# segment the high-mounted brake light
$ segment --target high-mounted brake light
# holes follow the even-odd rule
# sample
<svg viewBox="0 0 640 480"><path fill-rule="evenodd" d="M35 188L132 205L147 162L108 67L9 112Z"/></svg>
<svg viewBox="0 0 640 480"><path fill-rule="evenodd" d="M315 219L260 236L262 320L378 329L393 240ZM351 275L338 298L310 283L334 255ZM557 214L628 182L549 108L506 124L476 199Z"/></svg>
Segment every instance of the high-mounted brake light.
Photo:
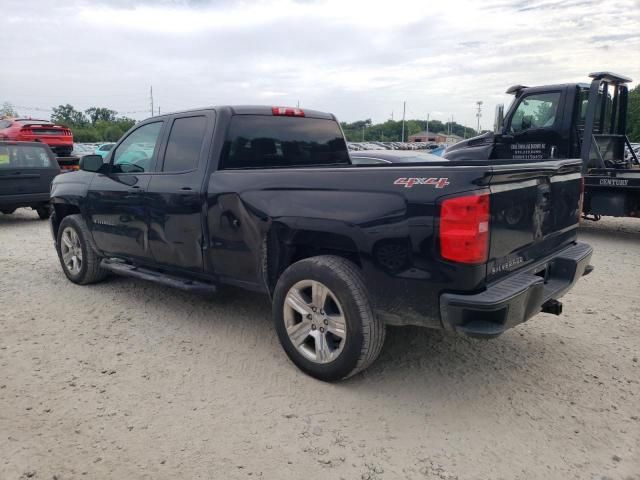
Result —
<svg viewBox="0 0 640 480"><path fill-rule="evenodd" d="M489 236L490 204L488 194L457 197L448 199L442 202L440 210L440 255L445 259L461 263L474 264L485 263L488 258Z"/></svg>
<svg viewBox="0 0 640 480"><path fill-rule="evenodd" d="M272 114L275 116L288 116L301 117L305 117L305 114L303 110L299 108L289 107L272 107Z"/></svg>

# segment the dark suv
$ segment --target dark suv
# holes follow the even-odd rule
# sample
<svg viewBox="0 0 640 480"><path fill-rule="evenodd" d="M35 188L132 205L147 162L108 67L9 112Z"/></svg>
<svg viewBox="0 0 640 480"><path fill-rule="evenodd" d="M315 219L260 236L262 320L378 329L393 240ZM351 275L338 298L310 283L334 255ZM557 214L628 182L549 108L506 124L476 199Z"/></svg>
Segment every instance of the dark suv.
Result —
<svg viewBox="0 0 640 480"><path fill-rule="evenodd" d="M60 169L55 157L47 145L37 142L0 142L0 211L4 214L10 214L20 207L30 207L36 211L41 219L48 219L51 213L49 196L51 183L54 177L60 173Z"/></svg>

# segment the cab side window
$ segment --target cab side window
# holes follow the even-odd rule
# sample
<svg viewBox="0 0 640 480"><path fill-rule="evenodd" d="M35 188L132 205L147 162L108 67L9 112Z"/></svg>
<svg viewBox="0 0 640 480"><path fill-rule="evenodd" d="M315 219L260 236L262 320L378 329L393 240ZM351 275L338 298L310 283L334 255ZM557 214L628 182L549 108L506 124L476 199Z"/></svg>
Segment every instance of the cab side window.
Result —
<svg viewBox="0 0 640 480"><path fill-rule="evenodd" d="M178 118L173 122L167 144L162 172L183 172L193 170L197 168L198 162L205 136L207 121L207 117L203 115L190 117Z"/></svg>
<svg viewBox="0 0 640 480"><path fill-rule="evenodd" d="M533 94L524 97L520 102L511 120L510 129L510 133L519 133L530 129L543 128L550 128L555 124L560 98L560 92L553 92L549 93Z"/></svg>
<svg viewBox="0 0 640 480"><path fill-rule="evenodd" d="M113 155L113 171L116 173L142 173L151 171L153 165L154 153L158 144L163 122L154 122L142 126L135 130L118 146Z"/></svg>

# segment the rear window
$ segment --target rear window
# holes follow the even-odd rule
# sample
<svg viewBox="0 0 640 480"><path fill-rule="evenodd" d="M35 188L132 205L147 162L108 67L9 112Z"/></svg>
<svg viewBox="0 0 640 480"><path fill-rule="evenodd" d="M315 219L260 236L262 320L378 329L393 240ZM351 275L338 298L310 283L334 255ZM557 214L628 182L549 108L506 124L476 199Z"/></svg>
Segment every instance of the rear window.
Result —
<svg viewBox="0 0 640 480"><path fill-rule="evenodd" d="M246 168L297 167L350 164L349 156L345 142L338 124L333 120L280 116L239 115L232 117L222 156L222 169Z"/></svg>
<svg viewBox="0 0 640 480"><path fill-rule="evenodd" d="M0 145L0 169L17 168L45 168L54 166L47 152L44 148L30 146L16 145Z"/></svg>

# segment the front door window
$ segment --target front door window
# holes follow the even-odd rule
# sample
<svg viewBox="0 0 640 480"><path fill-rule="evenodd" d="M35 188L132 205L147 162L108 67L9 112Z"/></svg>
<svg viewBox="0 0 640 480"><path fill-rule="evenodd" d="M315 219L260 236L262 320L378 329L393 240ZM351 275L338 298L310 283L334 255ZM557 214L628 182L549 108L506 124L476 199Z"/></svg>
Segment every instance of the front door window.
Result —
<svg viewBox="0 0 640 480"><path fill-rule="evenodd" d="M162 122L155 122L141 126L130 134L117 148L113 156L113 173L144 173L152 170L154 154L159 138L162 126Z"/></svg>

